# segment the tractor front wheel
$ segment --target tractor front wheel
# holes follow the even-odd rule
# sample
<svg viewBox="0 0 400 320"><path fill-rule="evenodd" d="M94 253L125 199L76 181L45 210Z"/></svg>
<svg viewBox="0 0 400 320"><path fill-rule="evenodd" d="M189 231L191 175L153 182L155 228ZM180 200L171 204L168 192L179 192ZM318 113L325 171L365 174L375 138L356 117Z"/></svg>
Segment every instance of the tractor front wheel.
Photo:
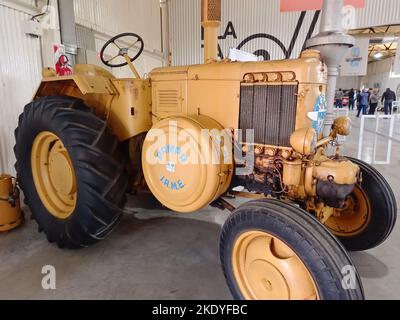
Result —
<svg viewBox="0 0 400 320"><path fill-rule="evenodd" d="M396 199L391 187L381 174L374 168L368 164L357 159L351 158L348 159L360 167L362 175L362 182L361 186L356 186L355 190L348 198L344 209L339 211L325 223L326 227L335 235L338 237L347 250L352 251L362 251L371 249L380 245L389 237L395 226L397 218L397 206Z"/></svg>
<svg viewBox="0 0 400 320"><path fill-rule="evenodd" d="M229 287L234 298L240 300L356 300L364 298L362 286L359 276L345 250L332 234L315 219L299 208L276 200L261 200L247 203L237 209L225 224L221 235L220 254L223 270Z"/></svg>
<svg viewBox="0 0 400 320"><path fill-rule="evenodd" d="M15 134L16 140L15 151L18 180L25 196L25 200L39 226L39 230L44 232L51 243L56 243L63 248L82 248L93 244L109 235L121 218L128 181L125 169L126 160L119 151L117 138L110 133L105 122L98 118L81 100L64 96L53 96L36 100L26 106L21 116Z"/></svg>

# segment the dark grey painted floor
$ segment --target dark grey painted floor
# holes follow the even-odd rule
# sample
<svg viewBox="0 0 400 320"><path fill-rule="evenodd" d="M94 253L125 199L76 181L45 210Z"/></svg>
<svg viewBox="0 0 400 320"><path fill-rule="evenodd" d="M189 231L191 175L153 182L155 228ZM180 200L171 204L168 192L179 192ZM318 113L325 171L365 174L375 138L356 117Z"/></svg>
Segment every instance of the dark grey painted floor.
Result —
<svg viewBox="0 0 400 320"><path fill-rule="evenodd" d="M108 240L87 249L76 251L63 251L47 243L42 235L38 234L34 222L29 222L21 229L7 235L0 235L0 255L1 259L0 270L0 299L177 299L231 299L219 266L218 247L219 226L206 222L168 218L140 221L127 216ZM43 290L41 286L42 277L41 270L44 265L53 265L56 269L57 289L51 292Z"/></svg>

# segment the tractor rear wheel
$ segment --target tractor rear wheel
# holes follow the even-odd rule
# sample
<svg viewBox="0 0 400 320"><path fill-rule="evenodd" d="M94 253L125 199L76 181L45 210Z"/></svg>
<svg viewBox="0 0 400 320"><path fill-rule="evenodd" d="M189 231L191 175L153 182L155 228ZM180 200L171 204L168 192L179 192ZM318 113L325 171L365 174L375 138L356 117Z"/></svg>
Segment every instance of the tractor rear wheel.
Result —
<svg viewBox="0 0 400 320"><path fill-rule="evenodd" d="M361 186L356 186L354 192L349 196L344 210L338 211L338 214L331 217L325 224L332 233L338 237L347 250L352 251L359 251L368 250L376 247L383 243L389 236L393 230L397 219L397 207L396 198L390 186L381 174L373 167L357 159L351 158L347 159L360 166L362 174L362 182Z"/></svg>
<svg viewBox="0 0 400 320"><path fill-rule="evenodd" d="M364 298L362 285L358 274L345 250L332 234L315 219L299 208L277 200L257 200L245 204L237 209L224 225L221 235L220 248L220 254L223 270L230 290L234 298L240 300L356 300Z"/></svg>
<svg viewBox="0 0 400 320"><path fill-rule="evenodd" d="M121 218L128 181L125 166L126 162L118 147L118 140L109 131L105 122L98 118L81 100L64 96L53 96L39 99L27 105L19 119L19 125L15 132L16 144L14 150L17 161L16 166L19 184L25 195L25 200L39 226L39 231L43 231L51 243L57 243L59 247L72 249L86 247L93 244L109 235Z"/></svg>

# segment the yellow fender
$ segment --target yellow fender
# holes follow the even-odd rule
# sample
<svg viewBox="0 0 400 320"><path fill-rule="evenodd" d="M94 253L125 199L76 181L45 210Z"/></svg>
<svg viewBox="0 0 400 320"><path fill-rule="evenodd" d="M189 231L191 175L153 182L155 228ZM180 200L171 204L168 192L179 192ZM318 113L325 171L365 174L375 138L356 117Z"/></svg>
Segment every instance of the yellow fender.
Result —
<svg viewBox="0 0 400 320"><path fill-rule="evenodd" d="M117 79L108 71L100 67L93 65L78 65L74 67L73 75L69 76L57 76L54 70L48 68L43 71L43 79L34 97L34 100L45 96L64 95L78 98L83 100L87 106L95 108L96 115L106 121L112 133L118 137L120 141L123 141L148 131L152 127L151 110L151 89L150 80L146 79Z"/></svg>

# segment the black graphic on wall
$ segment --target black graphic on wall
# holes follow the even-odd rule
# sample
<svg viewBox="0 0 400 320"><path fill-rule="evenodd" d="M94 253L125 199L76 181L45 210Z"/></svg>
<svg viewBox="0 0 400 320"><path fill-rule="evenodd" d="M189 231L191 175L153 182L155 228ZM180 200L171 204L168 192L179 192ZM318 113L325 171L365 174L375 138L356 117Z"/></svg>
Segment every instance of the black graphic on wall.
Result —
<svg viewBox="0 0 400 320"><path fill-rule="evenodd" d="M264 33L257 33L249 36L241 42L237 47L238 50L240 50L247 44L253 41L261 39L266 39L270 40L279 47L286 59L290 58L293 52L295 46L298 40L299 35L300 31L303 26L306 14L306 11L301 12L301 13L292 36L291 41L287 48L282 41L276 37L270 34ZM315 11L313 19L311 23L305 40L303 45L302 50L304 50L306 46L306 42L311 38L319 19L320 15L320 11ZM219 40L224 40L231 35L234 39L238 39L237 34L233 22L229 21L225 31L223 35L218 37ZM262 58L266 61L271 60L271 55L269 51L265 48L258 48L252 53L255 55ZM220 45L218 45L219 57L224 60L224 53L223 53ZM204 31L202 27L202 40L204 40ZM204 46L202 44L202 49Z"/></svg>

